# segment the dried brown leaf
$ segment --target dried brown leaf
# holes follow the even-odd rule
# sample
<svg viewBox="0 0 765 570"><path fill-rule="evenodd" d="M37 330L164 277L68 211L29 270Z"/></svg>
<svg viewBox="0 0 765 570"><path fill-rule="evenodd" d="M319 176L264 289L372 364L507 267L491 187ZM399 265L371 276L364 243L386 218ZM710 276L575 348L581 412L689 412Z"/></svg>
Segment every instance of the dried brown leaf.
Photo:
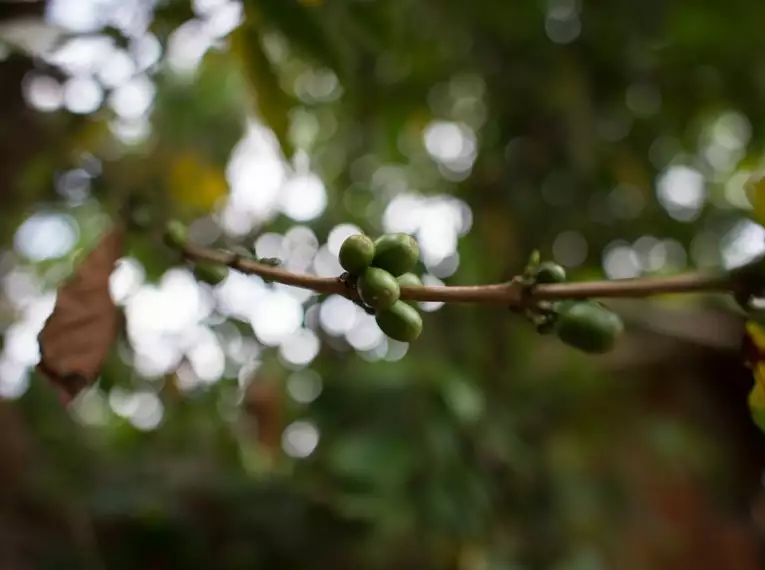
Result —
<svg viewBox="0 0 765 570"><path fill-rule="evenodd" d="M115 340L119 330L120 314L110 295L109 280L117 261L122 257L124 249L122 231L116 228L103 236L98 244L80 264L70 279L59 290L54 310L38 337L42 359L37 369L71 399L82 389L95 382Z"/></svg>

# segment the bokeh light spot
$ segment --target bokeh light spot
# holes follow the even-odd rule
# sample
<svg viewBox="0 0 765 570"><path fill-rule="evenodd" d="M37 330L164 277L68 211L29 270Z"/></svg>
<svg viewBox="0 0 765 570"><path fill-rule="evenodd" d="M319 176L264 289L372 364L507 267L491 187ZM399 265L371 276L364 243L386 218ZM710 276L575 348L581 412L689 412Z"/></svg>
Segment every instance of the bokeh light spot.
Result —
<svg viewBox="0 0 765 570"><path fill-rule="evenodd" d="M661 204L671 216L679 221L689 222L696 218L702 209L706 194L703 175L697 170L683 165L671 167L661 174L657 182L657 194Z"/></svg>
<svg viewBox="0 0 765 570"><path fill-rule="evenodd" d="M566 231L560 233L555 239L552 246L552 251L554 259L563 266L572 268L580 266L586 260L588 253L588 245L586 240L582 234L576 231Z"/></svg>
<svg viewBox="0 0 765 570"><path fill-rule="evenodd" d="M306 366L311 363L318 354L320 349L320 342L318 337L311 329L301 328L294 333L284 341L280 347L280 356L284 362L290 365L298 367Z"/></svg>
<svg viewBox="0 0 765 570"><path fill-rule="evenodd" d="M67 215L55 213L42 213L31 216L18 229L14 237L14 245L17 251L30 260L36 262L62 257L71 251L79 238L77 225L75 220Z"/></svg>
<svg viewBox="0 0 765 570"><path fill-rule="evenodd" d="M104 95L103 89L98 82L91 78L83 77L72 77L64 84L63 91L63 105L71 112L77 114L88 114L92 113L98 109L103 101Z"/></svg>
<svg viewBox="0 0 765 570"><path fill-rule="evenodd" d="M603 267L609 279L621 279L632 278L638 276L640 272L640 267L638 259L634 249L630 245L619 242L615 242L606 247L603 256Z"/></svg>
<svg viewBox="0 0 765 570"><path fill-rule="evenodd" d="M281 190L281 206L284 214L297 221L303 222L315 219L323 213L327 204L327 196L325 187L321 180L315 175L299 175L290 179Z"/></svg>
<svg viewBox="0 0 765 570"><path fill-rule="evenodd" d="M315 370L306 369L292 374L287 381L287 391L294 401L303 404L308 404L314 401L321 393L323 386L322 377Z"/></svg>
<svg viewBox="0 0 765 570"><path fill-rule="evenodd" d="M314 423L307 421L295 421L286 427L283 434L282 441L282 446L284 450L289 456L297 458L304 458L309 456L317 448L319 441L319 431Z"/></svg>
<svg viewBox="0 0 765 570"><path fill-rule="evenodd" d="M23 93L29 105L35 109L45 112L51 112L60 109L63 105L63 89L61 85L55 78L46 75L30 74L25 79L23 85Z"/></svg>

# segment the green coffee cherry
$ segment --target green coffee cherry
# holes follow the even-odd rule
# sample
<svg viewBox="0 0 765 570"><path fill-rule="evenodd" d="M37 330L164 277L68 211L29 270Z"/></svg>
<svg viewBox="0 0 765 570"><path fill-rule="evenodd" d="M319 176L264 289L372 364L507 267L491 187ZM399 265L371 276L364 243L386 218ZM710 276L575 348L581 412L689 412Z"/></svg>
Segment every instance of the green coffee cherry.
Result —
<svg viewBox="0 0 765 570"><path fill-rule="evenodd" d="M566 272L563 267L556 263L547 261L539 264L534 274L536 283L541 284L547 284L562 283L566 281Z"/></svg>
<svg viewBox="0 0 765 570"><path fill-rule="evenodd" d="M339 253L339 261L341 266L349 273L353 275L360 275L366 268L370 266L375 255L375 244L370 238L364 235L359 234L348 237L342 244Z"/></svg>
<svg viewBox="0 0 765 570"><path fill-rule="evenodd" d="M376 321L381 330L389 337L395 340L402 342L412 343L420 336L423 326L422 318L416 309L410 305L402 301L397 301L389 308L385 310L379 311L376 317Z"/></svg>
<svg viewBox="0 0 765 570"><path fill-rule="evenodd" d="M398 283L394 277L388 272L382 269L375 267L369 267L363 273L358 281L358 290L363 302L377 310L381 310L389 308L399 299L400 293L400 288Z"/></svg>
<svg viewBox="0 0 765 570"><path fill-rule="evenodd" d="M412 273L404 273L396 278L400 286L422 286L423 284L420 278L416 275Z"/></svg>
<svg viewBox="0 0 765 570"><path fill-rule="evenodd" d="M564 301L557 308L559 313L556 323L556 332L559 339L570 346L589 353L604 353L613 349L624 328L621 318L602 304L591 301Z"/></svg>
<svg viewBox="0 0 765 570"><path fill-rule="evenodd" d="M416 241L412 236L401 233L386 234L378 238L375 242L375 254L372 263L373 266L386 270L394 276L399 276L411 270L416 264L420 256L420 250Z"/></svg>
<svg viewBox="0 0 765 570"><path fill-rule="evenodd" d="M198 280L214 286L219 284L227 278L228 274L228 267L212 263L200 262L194 265L194 275Z"/></svg>
<svg viewBox="0 0 765 570"><path fill-rule="evenodd" d="M175 220L169 220L165 226L164 237L165 243L169 246L177 249L181 249L185 247L189 240L187 227L179 221Z"/></svg>

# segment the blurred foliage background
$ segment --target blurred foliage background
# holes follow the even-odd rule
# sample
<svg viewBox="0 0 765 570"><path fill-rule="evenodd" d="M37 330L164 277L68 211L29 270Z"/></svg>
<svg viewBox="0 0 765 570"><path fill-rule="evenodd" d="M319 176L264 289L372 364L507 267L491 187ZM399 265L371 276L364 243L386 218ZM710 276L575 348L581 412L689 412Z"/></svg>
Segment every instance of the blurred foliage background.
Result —
<svg viewBox="0 0 765 570"><path fill-rule="evenodd" d="M1 275L0 430L0 562L4 568L333 568L447 570L756 569L763 565L765 441L748 416L746 396L753 383L738 354L743 325L723 300L692 296L612 304L628 323L628 335L614 354L585 357L534 332L514 315L476 307L425 304L425 331L415 347L386 340L370 318L340 296L326 298L234 273L216 289L200 284L160 239L159 229L169 216L189 222L195 242L216 247L243 245L296 271L335 276L339 244L352 232L410 231L421 242L426 283L495 283L518 273L533 247L567 267L573 279L619 278L740 264L765 250L761 206L744 192L744 181L761 163L765 141L765 4L753 0L595 1L225 0L0 1L0 271ZM129 253L112 277L112 292L126 315L125 332L97 383L65 411L33 370L40 356L36 338L55 301L56 289L110 221L130 220Z"/></svg>

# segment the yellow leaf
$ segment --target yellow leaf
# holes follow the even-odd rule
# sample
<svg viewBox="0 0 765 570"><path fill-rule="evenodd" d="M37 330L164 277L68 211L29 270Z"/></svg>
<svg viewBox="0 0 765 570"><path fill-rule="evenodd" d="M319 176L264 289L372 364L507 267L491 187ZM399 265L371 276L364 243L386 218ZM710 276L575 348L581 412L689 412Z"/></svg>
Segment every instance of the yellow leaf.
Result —
<svg viewBox="0 0 765 570"><path fill-rule="evenodd" d="M762 400L758 399L757 401L762 409L765 410L765 363L758 363L754 368L754 376L756 385L760 387L760 391L762 392Z"/></svg>
<svg viewBox="0 0 765 570"><path fill-rule="evenodd" d="M745 189L747 197L752 206L754 218L761 224L765 224L765 171L761 170L751 175L745 185Z"/></svg>
<svg viewBox="0 0 765 570"><path fill-rule="evenodd" d="M746 325L746 337L742 348L746 365L752 369L755 383L748 397L748 403L752 419L759 429L765 433L765 357L765 330L756 322L748 321Z"/></svg>
<svg viewBox="0 0 765 570"><path fill-rule="evenodd" d="M188 153L178 157L172 162L168 171L168 185L173 199L182 204L192 209L206 212L212 210L221 198L227 194L228 185L223 172L218 168L205 162L204 159L192 153Z"/></svg>
<svg viewBox="0 0 765 570"><path fill-rule="evenodd" d="M765 331L754 321L748 321L746 324L746 333L742 342L741 351L744 364L756 374L759 368L765 361L763 357L765 354ZM760 377L764 376L760 370Z"/></svg>
<svg viewBox="0 0 765 570"><path fill-rule="evenodd" d="M765 350L765 331L757 323L749 320L746 324L746 331L756 346L761 349Z"/></svg>
<svg viewBox="0 0 765 570"><path fill-rule="evenodd" d="M758 377L758 381L754 386L749 395L748 402L752 418L756 425L765 433L765 389Z"/></svg>

